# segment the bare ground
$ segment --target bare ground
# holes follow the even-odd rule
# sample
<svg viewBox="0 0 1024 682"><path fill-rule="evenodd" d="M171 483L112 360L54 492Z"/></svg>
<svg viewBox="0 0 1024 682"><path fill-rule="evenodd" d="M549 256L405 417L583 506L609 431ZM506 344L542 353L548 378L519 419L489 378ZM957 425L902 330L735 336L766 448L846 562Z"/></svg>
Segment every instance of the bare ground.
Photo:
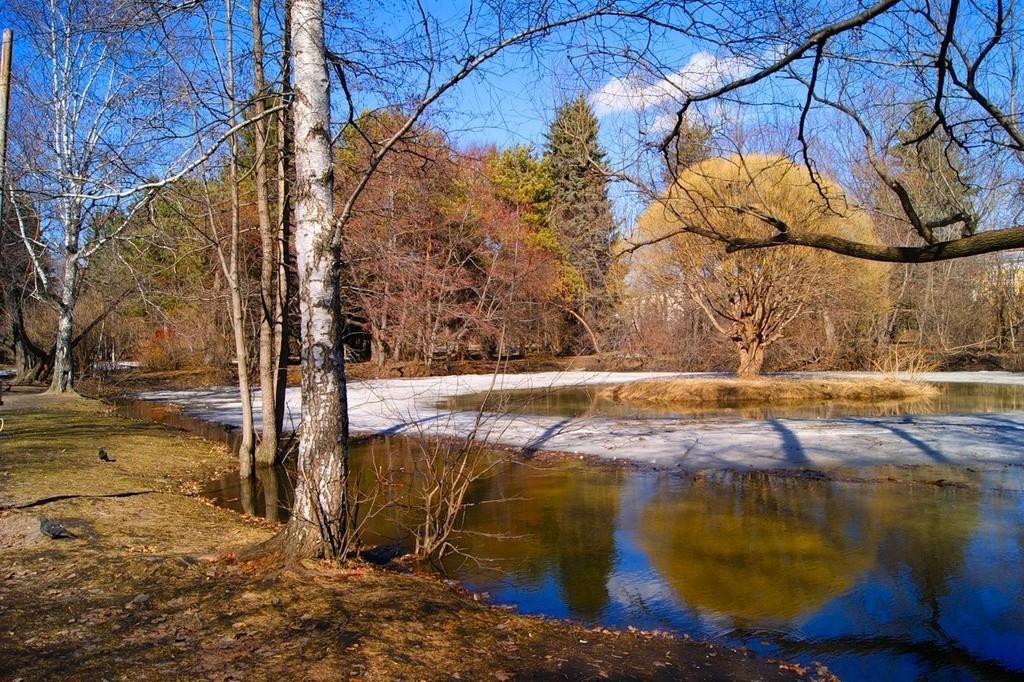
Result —
<svg viewBox="0 0 1024 682"><path fill-rule="evenodd" d="M272 536L273 527L213 506L197 496L200 482L234 465L224 448L161 426L118 418L94 401L15 392L5 394L0 435L0 679L282 679L582 679L720 679L767 680L827 677L827 672L756 658L745 652L654 633L618 632L523 616L481 604L431 576L387 572L359 564L336 567L310 563L298 571L239 561L234 552ZM78 538L53 541L38 532L40 515L64 524ZM115 462L99 462L95 448L104 446Z"/></svg>

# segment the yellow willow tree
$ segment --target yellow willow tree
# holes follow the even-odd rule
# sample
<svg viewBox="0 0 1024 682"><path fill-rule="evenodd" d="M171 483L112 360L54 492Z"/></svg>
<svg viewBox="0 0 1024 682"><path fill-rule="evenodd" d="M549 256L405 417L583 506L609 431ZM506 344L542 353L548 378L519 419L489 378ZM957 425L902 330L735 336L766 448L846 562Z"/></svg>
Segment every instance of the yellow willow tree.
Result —
<svg viewBox="0 0 1024 682"><path fill-rule="evenodd" d="M784 337L787 327L798 318L826 312L832 316L882 305L884 266L854 261L826 251L790 246L762 249L730 249L726 243L738 239L765 239L772 234L771 220L780 220L803 233L846 236L863 242L876 243L874 229L867 213L850 205L839 185L780 156L738 155L702 161L677 174L675 183L640 216L637 236L650 246L640 254L637 283L667 297L688 296L702 310L716 330L735 344L738 354L737 375L750 378L761 373L766 349Z"/></svg>

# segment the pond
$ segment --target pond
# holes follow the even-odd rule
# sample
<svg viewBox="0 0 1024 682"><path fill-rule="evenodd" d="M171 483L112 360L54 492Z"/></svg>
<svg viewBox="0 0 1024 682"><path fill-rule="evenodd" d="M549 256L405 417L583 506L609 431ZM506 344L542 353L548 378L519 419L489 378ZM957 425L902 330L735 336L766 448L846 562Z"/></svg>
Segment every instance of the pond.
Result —
<svg viewBox="0 0 1024 682"><path fill-rule="evenodd" d="M440 401L436 407L446 410L476 411L482 408L489 412L575 417L694 419L751 419L859 417L936 414L962 414L1024 410L1024 387L1008 384L931 382L941 390L938 396L878 403L827 401L770 404L754 404L721 403L710 406L651 406L617 402L603 397L601 392L612 384L560 388L500 391L459 395Z"/></svg>
<svg viewBox="0 0 1024 682"><path fill-rule="evenodd" d="M1018 466L978 471L966 468L902 469L909 477L947 483L858 483L788 477L761 472L684 475L564 462L554 464L502 462L473 487L457 544L466 555L448 561L447 570L469 588L526 613L577 619L587 623L672 630L749 647L770 656L807 663L822 661L842 679L1019 679L1024 673L1024 493L1024 473ZM236 476L213 482L207 492L218 504L284 521L290 504L291 480L284 470L261 473L257 484L241 486ZM372 461L409 472L422 446L399 438L359 443L353 450L354 467L366 471ZM369 541L408 542L399 503L368 528Z"/></svg>

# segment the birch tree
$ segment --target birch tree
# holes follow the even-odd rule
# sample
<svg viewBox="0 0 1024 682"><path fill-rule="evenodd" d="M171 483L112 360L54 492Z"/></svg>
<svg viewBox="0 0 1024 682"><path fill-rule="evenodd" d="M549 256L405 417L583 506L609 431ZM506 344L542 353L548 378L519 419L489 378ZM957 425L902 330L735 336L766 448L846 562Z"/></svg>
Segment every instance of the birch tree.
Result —
<svg viewBox="0 0 1024 682"><path fill-rule="evenodd" d="M329 86L324 39L323 0L292 0L291 16L294 80L294 101L293 105L295 177L294 198L296 256L302 344L302 409L298 464L298 477L293 514L283 533L286 551L293 555L315 555L333 558L345 557L350 541L347 497L348 469L348 426L340 292L339 287L340 253L334 238L333 163L331 154Z"/></svg>
<svg viewBox="0 0 1024 682"><path fill-rule="evenodd" d="M574 3L496 4L467 17L465 23L446 21L461 28L447 35L419 3L412 7L417 26L402 34L397 44L370 44L366 31L354 31L360 44L349 45L345 56L328 50L324 40L324 0L292 0L290 11L294 77L292 106L295 178L294 195L296 258L301 318L302 378L302 410L295 508L289 522L275 541L290 555L344 558L355 539L351 531L355 522L348 492L348 424L342 332L343 308L338 280L341 270L341 246L344 227L358 209L358 201L383 160L404 140L425 112L443 96L508 48L525 45L558 30L605 17L617 18L623 14L616 2L598 2L582 8ZM333 179L331 109L328 66L339 82L346 126L358 127L362 110L355 100L358 85L392 88L382 96L400 100L388 102L402 111L405 119L382 139L363 138L372 147L362 171L336 207L332 193Z"/></svg>
<svg viewBox="0 0 1024 682"><path fill-rule="evenodd" d="M121 233L152 196L152 191L121 195L118 191L127 183L143 182L140 177L152 160L163 156L156 150L166 130L162 125L173 106L150 86L163 75L164 62L158 53L148 46L145 26L132 25L137 18L119 7L103 3L79 3L49 0L39 5L21 5L13 8L20 23L31 30L22 31L32 56L15 77L18 129L12 137L15 145L10 164L16 168L40 218L40 239L22 230L23 241L31 257L36 280L35 296L55 309L58 317L50 392L65 392L73 389L73 317L83 272L97 251ZM18 202L12 202L18 224L25 226L29 219Z"/></svg>
<svg viewBox="0 0 1024 682"><path fill-rule="evenodd" d="M11 170L18 175L20 191L31 201L32 215L14 201L14 220L31 262L34 279L31 294L57 311L56 341L53 347L51 392L73 391L73 373L74 315L84 274L97 252L126 236L147 212L156 194L184 177L212 158L221 145L252 123L233 113L215 112L199 122L191 106L195 92L192 72L205 66L205 60L179 61L176 50L196 4L167 7L138 2L47 0L43 3L13 2L8 11L25 38L23 57L14 79L13 105L21 124L12 130ZM214 135L196 135L190 144L188 132L192 127ZM38 233L29 229L33 220L38 220ZM281 107L273 107L262 114L274 115Z"/></svg>

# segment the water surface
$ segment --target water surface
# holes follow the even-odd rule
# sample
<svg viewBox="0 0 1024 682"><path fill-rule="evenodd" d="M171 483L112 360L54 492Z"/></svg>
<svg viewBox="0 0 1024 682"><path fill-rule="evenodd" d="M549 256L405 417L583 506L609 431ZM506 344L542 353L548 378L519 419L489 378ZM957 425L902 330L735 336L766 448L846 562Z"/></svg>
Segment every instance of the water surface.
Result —
<svg viewBox="0 0 1024 682"><path fill-rule="evenodd" d="M451 558L446 569L473 590L488 593L494 602L515 605L521 612L577 619L588 623L673 630L747 646L770 655L806 663L821 661L843 679L900 680L1019 679L1024 673L1024 494L1005 490L1023 488L1024 472L1015 467L981 471L947 467L913 470L913 479L955 481L954 487L914 483L850 483L782 477L765 473L723 473L687 476L567 463L555 465L502 463L471 489L462 531L455 540L465 556ZM217 481L208 491L219 504L283 520L290 504L291 480L284 472L262 473L256 486L240 486L236 476ZM372 461L404 473L411 490L420 444L391 438L354 447L355 468L365 472ZM395 505L368 527L368 538L377 542L409 542L401 485L393 491Z"/></svg>
<svg viewBox="0 0 1024 682"><path fill-rule="evenodd" d="M491 412L571 417L591 417L669 419L744 419L819 418L940 414L964 414L1024 410L1024 386L987 383L960 383L944 382L934 384L942 391L935 397L888 401L879 403L827 401L768 404L747 404L723 402L716 404L656 406L619 402L602 397L602 391L611 385L580 386L561 388L499 391L453 396L437 403L440 409L475 411L481 409Z"/></svg>

